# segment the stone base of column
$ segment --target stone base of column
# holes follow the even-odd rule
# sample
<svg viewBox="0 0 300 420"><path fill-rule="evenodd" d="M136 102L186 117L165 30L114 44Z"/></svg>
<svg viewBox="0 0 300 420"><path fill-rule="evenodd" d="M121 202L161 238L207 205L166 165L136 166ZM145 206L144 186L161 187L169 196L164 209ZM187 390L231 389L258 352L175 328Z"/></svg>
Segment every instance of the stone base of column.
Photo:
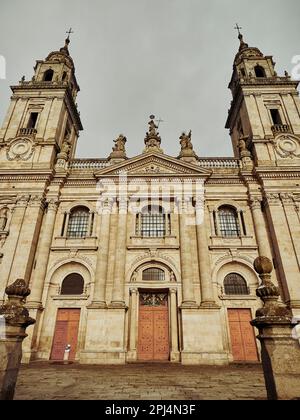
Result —
<svg viewBox="0 0 300 420"><path fill-rule="evenodd" d="M128 308L125 303L126 302L120 301L114 301L112 302L107 306L111 309L128 309Z"/></svg>
<svg viewBox="0 0 300 420"><path fill-rule="evenodd" d="M195 309L199 308L199 305L194 301L186 301L182 302L182 303L180 307L180 309Z"/></svg>
<svg viewBox="0 0 300 420"><path fill-rule="evenodd" d="M36 359L37 347L37 338L40 326L40 323L44 308L41 302L27 302L26 307L29 311L30 317L36 319L36 324L32 325L27 328L27 336L24 340L22 348L23 349L22 356L22 364L27 364Z"/></svg>
<svg viewBox="0 0 300 420"><path fill-rule="evenodd" d="M201 301L200 308L203 309L220 309L220 306L218 305L213 301L203 301L202 303Z"/></svg>
<svg viewBox="0 0 300 420"><path fill-rule="evenodd" d="M300 309L300 300L291 300L287 302L286 303L286 304L289 308L294 309Z"/></svg>
<svg viewBox="0 0 300 420"><path fill-rule="evenodd" d="M182 365L191 366L200 366L198 365L207 366L225 366L229 365L229 359L227 353L223 352L199 352L187 351L185 350L181 352L181 361Z"/></svg>
<svg viewBox="0 0 300 420"><path fill-rule="evenodd" d="M129 362L136 362L137 360L137 350L129 350L126 355L126 361Z"/></svg>
<svg viewBox="0 0 300 420"><path fill-rule="evenodd" d="M27 305L25 305L28 310L36 310L43 311L44 309L44 308L41 302L39 301L30 301L25 304Z"/></svg>
<svg viewBox="0 0 300 420"><path fill-rule="evenodd" d="M87 310L86 332L84 349L80 352L79 357L80 363L95 364L121 364L125 363L125 357L126 353L125 348L125 319L126 311L122 308L110 308L93 308Z"/></svg>
<svg viewBox="0 0 300 420"><path fill-rule="evenodd" d="M170 361L175 363L176 362L180 362L180 352L178 351L171 351L170 356Z"/></svg>
<svg viewBox="0 0 300 420"><path fill-rule="evenodd" d="M300 399L300 342L293 330L297 324L292 324L290 320L284 317L274 316L268 316L264 317L258 317L250 323L259 330L258 338L261 343L261 355L268 397L269 400L285 400Z"/></svg>
<svg viewBox="0 0 300 420"><path fill-rule="evenodd" d="M79 361L80 364L104 365L118 365L126 363L125 356L125 352L121 350L120 351L116 350L104 350L93 349L89 350L84 350L80 352Z"/></svg>
<svg viewBox="0 0 300 420"><path fill-rule="evenodd" d="M182 343L181 360L182 364L228 364L228 355L224 349L222 324L220 314L220 310L215 308L214 310L205 308L191 309L187 309L181 308Z"/></svg>
<svg viewBox="0 0 300 420"><path fill-rule="evenodd" d="M97 301L93 302L89 305L88 304L87 309L106 309L107 307L107 305L105 301L103 301L95 302Z"/></svg>

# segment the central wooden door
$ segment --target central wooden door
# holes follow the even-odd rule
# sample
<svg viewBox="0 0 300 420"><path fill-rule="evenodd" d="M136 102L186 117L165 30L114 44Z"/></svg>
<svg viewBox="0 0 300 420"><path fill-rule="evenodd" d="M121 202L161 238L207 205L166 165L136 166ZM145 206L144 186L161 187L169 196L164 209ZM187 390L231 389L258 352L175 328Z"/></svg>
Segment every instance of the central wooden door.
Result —
<svg viewBox="0 0 300 420"><path fill-rule="evenodd" d="M78 331L80 316L80 309L58 309L55 330L53 341L52 350L50 360L63 360L65 351L66 345L70 344L71 348L69 358L70 361L75 359L77 344L78 335Z"/></svg>
<svg viewBox="0 0 300 420"><path fill-rule="evenodd" d="M140 296L139 315L138 338L138 359L146 361L169 361L169 346L168 295L165 293L141 293Z"/></svg>
<svg viewBox="0 0 300 420"><path fill-rule="evenodd" d="M228 309L228 315L230 331L232 351L234 361L258 361L258 357L255 337L253 328L250 323L252 318L250 309Z"/></svg>

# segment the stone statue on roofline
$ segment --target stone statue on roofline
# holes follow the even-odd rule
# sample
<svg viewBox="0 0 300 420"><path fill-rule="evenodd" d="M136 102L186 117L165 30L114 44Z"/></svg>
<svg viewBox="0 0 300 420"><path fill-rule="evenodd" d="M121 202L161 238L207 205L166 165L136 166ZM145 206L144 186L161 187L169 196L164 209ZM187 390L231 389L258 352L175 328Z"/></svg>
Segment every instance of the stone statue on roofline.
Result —
<svg viewBox="0 0 300 420"><path fill-rule="evenodd" d="M180 157L178 158L191 163L196 163L197 159L197 156L193 149L193 145L191 140L192 136L192 132L191 129L187 135L186 132L183 132L179 139L180 139L181 151L179 156Z"/></svg>
<svg viewBox="0 0 300 420"><path fill-rule="evenodd" d="M117 163L124 160L125 159L127 159L125 145L127 141L127 138L122 134L120 134L114 141L115 145L113 146L111 154L110 154L108 159L110 160L112 164Z"/></svg>

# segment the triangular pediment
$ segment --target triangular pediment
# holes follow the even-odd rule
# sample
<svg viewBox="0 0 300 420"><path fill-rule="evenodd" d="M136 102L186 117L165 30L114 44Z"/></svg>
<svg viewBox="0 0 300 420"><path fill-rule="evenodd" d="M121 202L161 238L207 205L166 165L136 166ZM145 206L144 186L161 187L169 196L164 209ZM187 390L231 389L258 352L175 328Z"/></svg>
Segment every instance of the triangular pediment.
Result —
<svg viewBox="0 0 300 420"><path fill-rule="evenodd" d="M208 177L211 173L211 171L197 166L197 165L174 158L167 155L153 152L154 153L143 154L114 165L105 168L95 172L95 176L117 176L125 172L129 176L198 176Z"/></svg>

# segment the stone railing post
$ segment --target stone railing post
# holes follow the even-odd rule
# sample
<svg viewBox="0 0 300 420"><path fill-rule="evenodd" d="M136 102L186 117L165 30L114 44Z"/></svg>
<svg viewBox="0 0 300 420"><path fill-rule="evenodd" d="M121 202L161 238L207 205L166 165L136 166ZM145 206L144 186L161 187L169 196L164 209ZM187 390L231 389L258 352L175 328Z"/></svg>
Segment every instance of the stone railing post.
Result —
<svg viewBox="0 0 300 420"><path fill-rule="evenodd" d="M271 282L272 262L266 257L258 257L254 263L254 267L262 281L256 292L257 296L261 298L264 303L263 307L256 312L256 318L250 323L259 330L258 338L261 343L261 355L268 398L270 400L281 400L300 399L300 345L298 340L294 333L298 322L293 322L291 311L285 305L278 303L279 293L279 289Z"/></svg>
<svg viewBox="0 0 300 420"><path fill-rule="evenodd" d="M29 317L29 313L24 304L25 298L30 294L30 290L26 285L25 280L19 279L12 284L6 287L5 291L8 296L8 300L4 304L0 306L0 400L12 400L14 395L16 383L22 356L22 342L27 335L25 332L27 327L36 321Z"/></svg>

